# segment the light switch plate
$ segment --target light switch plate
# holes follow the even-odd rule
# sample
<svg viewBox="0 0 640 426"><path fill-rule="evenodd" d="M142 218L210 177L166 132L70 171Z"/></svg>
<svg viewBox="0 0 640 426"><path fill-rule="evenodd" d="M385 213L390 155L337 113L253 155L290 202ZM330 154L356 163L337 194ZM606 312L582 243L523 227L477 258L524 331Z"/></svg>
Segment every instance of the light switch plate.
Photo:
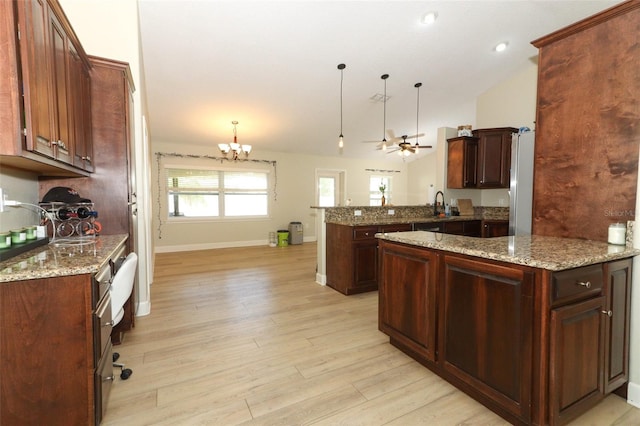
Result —
<svg viewBox="0 0 640 426"><path fill-rule="evenodd" d="M361 210L354 210L354 216L361 216L362 214Z"/></svg>
<svg viewBox="0 0 640 426"><path fill-rule="evenodd" d="M393 215L395 214L395 210L391 209L388 210L388 215Z"/></svg>

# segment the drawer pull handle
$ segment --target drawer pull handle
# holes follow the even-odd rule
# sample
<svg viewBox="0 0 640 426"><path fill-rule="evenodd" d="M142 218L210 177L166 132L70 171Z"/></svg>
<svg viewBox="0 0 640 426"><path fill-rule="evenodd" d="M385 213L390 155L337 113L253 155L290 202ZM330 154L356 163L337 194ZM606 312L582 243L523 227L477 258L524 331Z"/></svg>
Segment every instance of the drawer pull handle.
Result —
<svg viewBox="0 0 640 426"><path fill-rule="evenodd" d="M583 282L579 281L575 283L588 289L591 288L591 282L589 281Z"/></svg>
<svg viewBox="0 0 640 426"><path fill-rule="evenodd" d="M612 312L611 310L603 311L605 310L601 311L601 313L607 315L608 317L612 317Z"/></svg>
<svg viewBox="0 0 640 426"><path fill-rule="evenodd" d="M103 382L112 381L116 380L115 379L115 376L113 375L109 376L103 378Z"/></svg>
<svg viewBox="0 0 640 426"><path fill-rule="evenodd" d="M105 323L104 322L103 327L107 327L109 326L113 327L114 326L114 322L112 321L110 321Z"/></svg>

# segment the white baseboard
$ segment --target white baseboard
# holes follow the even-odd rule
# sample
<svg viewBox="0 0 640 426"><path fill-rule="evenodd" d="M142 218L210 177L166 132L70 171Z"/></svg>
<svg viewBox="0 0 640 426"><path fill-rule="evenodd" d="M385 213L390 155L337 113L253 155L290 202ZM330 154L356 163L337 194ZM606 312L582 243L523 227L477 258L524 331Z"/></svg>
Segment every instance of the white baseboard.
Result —
<svg viewBox="0 0 640 426"><path fill-rule="evenodd" d="M144 301L146 302L142 302L138 303L136 314L137 317L149 315L151 310L151 302L149 301Z"/></svg>
<svg viewBox="0 0 640 426"><path fill-rule="evenodd" d="M268 240L253 240L249 241L240 241L222 242L214 243L192 244L187 245L155 246L155 253L167 253L188 251L207 250L212 249L241 247L260 246L268 247ZM303 242L315 242L316 240L315 236L303 237Z"/></svg>
<svg viewBox="0 0 640 426"><path fill-rule="evenodd" d="M627 395L627 402L632 405L636 407L640 408L640 384L629 382L628 386Z"/></svg>
<svg viewBox="0 0 640 426"><path fill-rule="evenodd" d="M322 274L316 273L316 283L317 283L324 286L326 285L326 275Z"/></svg>

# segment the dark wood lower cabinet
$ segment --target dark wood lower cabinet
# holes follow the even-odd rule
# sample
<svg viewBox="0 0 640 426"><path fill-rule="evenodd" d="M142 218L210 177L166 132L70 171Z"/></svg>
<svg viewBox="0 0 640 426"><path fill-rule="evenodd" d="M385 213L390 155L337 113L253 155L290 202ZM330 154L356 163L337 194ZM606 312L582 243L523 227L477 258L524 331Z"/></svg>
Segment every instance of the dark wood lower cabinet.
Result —
<svg viewBox="0 0 640 426"><path fill-rule="evenodd" d="M533 290L533 274L522 270L454 256L444 256L440 284L440 362L445 371L470 386L476 389L521 420L528 421L531 395L531 366Z"/></svg>
<svg viewBox="0 0 640 426"><path fill-rule="evenodd" d="M604 306L604 297L597 297L586 301L552 310L551 315L550 374L550 412L552 424L562 424L575 417L589 408L602 398L603 386L601 368L604 352L604 342L603 338L604 324L604 317L602 313Z"/></svg>
<svg viewBox="0 0 640 426"><path fill-rule="evenodd" d="M346 295L378 290L378 254L377 250L378 241L374 234L384 232L399 232L412 230L412 225L408 223L381 225L371 225L355 226L327 223L326 228L327 285Z"/></svg>
<svg viewBox="0 0 640 426"><path fill-rule="evenodd" d="M436 265L437 257L434 253L405 246L386 247L380 249L380 260L383 264L381 269L385 275L381 277L379 289L380 295L379 301L387 300L391 303L380 303L379 312L379 327L381 331L391 335L396 339L431 361L435 361L436 317Z"/></svg>
<svg viewBox="0 0 640 426"><path fill-rule="evenodd" d="M379 246L379 329L388 335L391 343L513 424L558 425L566 424L592 407L609 393L625 386L628 380L631 269L632 258L556 272L381 240Z"/></svg>

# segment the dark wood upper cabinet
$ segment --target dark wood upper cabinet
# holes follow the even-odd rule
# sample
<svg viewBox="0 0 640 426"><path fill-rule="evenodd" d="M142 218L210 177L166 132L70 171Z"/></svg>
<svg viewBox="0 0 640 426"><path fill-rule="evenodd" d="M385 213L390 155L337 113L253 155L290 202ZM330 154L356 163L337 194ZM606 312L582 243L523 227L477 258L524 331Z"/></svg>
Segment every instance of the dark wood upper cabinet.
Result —
<svg viewBox="0 0 640 426"><path fill-rule="evenodd" d="M474 137L466 137L461 137L448 139L447 176L447 187L460 189L465 188L476 188L478 144L478 139Z"/></svg>
<svg viewBox="0 0 640 426"><path fill-rule="evenodd" d="M92 165L75 159L75 148L80 145L79 157L87 157L91 147L91 123L87 119L88 114L82 112L90 102L87 79L90 79L90 63L57 0L31 0L15 2L7 1L0 6L0 15L4 19L0 37L0 43L7 48L0 53L0 93L7 101L0 112L0 146L4 164L38 172L42 175L63 176L74 176L85 175L94 169Z"/></svg>
<svg viewBox="0 0 640 426"><path fill-rule="evenodd" d="M474 130L473 135L478 138L477 187L482 189L495 188L508 188L510 184L511 147L512 135L518 131L518 129L509 127L504 128L482 129Z"/></svg>
<svg viewBox="0 0 640 426"><path fill-rule="evenodd" d="M519 130L508 126L503 128L481 129L473 130L473 137L460 137L448 139L447 160L447 187L455 189L470 188L488 189L493 188L508 188L510 184L511 135Z"/></svg>
<svg viewBox="0 0 640 426"><path fill-rule="evenodd" d="M539 49L533 207L532 234L606 241L608 224L633 219L636 205L638 157L640 142L640 92L638 35L640 31L640 1L628 1L533 42ZM562 208L562 206L592 206L588 208Z"/></svg>

